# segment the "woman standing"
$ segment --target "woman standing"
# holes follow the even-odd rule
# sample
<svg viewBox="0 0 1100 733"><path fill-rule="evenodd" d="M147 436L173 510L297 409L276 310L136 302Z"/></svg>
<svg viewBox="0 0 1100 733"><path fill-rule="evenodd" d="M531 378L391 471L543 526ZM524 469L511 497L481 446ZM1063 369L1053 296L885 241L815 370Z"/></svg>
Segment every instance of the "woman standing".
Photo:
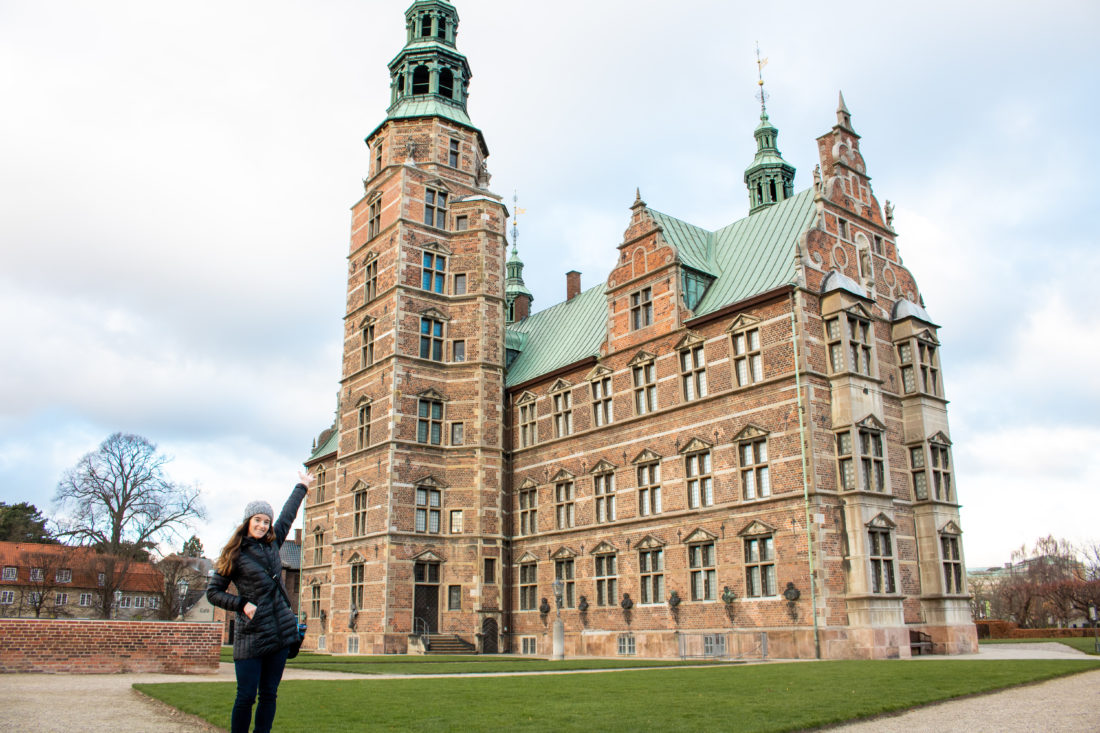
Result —
<svg viewBox="0 0 1100 733"><path fill-rule="evenodd" d="M234 532L215 563L215 573L208 584L207 597L212 604L236 613L234 640L234 657L237 685L237 692L231 718L231 733L248 733L254 703L258 692L259 700L255 717L254 733L270 733L275 714L277 691L291 645L298 641L298 624L281 581L282 565L279 550L296 517L298 509L315 477L308 473L299 473L300 481L294 488L274 525L272 505L264 501L253 501L246 506L242 523ZM231 581L236 587L237 595L226 592Z"/></svg>

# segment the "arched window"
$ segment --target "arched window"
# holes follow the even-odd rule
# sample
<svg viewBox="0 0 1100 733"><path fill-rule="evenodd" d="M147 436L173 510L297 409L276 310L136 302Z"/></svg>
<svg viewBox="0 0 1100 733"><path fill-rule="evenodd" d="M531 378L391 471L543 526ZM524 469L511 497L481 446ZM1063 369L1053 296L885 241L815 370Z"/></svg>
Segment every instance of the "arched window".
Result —
<svg viewBox="0 0 1100 733"><path fill-rule="evenodd" d="M412 95L425 94L429 92L429 72L426 66L420 65L414 69L412 80Z"/></svg>
<svg viewBox="0 0 1100 733"><path fill-rule="evenodd" d="M450 99L453 95L453 87L454 79L452 71L449 69L443 69L440 74L439 83L439 93L446 98Z"/></svg>
<svg viewBox="0 0 1100 733"><path fill-rule="evenodd" d="M421 31L420 35L423 37L431 37L431 30L432 20L430 15L426 14L421 17Z"/></svg>

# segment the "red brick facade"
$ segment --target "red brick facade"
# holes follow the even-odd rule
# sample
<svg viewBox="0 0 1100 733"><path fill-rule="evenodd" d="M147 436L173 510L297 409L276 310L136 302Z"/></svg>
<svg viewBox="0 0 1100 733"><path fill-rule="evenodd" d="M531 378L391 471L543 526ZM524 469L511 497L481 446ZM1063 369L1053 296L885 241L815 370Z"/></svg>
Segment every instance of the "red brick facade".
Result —
<svg viewBox="0 0 1100 733"><path fill-rule="evenodd" d="M486 189L482 133L441 116L389 118L367 139L372 161L363 199L354 206L338 431L307 463L325 478L307 499L302 594L311 630L305 646L341 653L403 652L421 628L461 635L484 649L550 654L549 614L539 610L562 574L566 654L615 655L625 647L642 656L675 656L681 634L766 634L772 657L907 657L911 631L929 633L940 652L973 651L976 641L965 586L953 580L953 561L962 566L958 506L948 462L950 443L935 334L912 276L901 264L889 215L873 196L846 108L841 105L836 126L818 140L821 164L811 193L769 205L802 212L809 224L781 243L790 278L698 314L688 307L686 246L638 196L604 290L606 334L597 353L515 383L506 369L504 205ZM610 407L595 404L596 386L610 384ZM570 281L569 303L591 298ZM764 266L745 255L738 268Z"/></svg>
<svg viewBox="0 0 1100 733"><path fill-rule="evenodd" d="M123 673L127 672L204 674L217 672L221 642L221 625L211 623L79 620L0 619L0 672L95 673Z"/></svg>

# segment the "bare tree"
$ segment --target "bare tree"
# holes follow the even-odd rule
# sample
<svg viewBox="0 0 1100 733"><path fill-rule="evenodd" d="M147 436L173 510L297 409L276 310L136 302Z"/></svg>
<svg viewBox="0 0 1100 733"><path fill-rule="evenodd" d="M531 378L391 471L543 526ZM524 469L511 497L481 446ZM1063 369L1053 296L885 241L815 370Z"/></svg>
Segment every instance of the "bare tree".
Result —
<svg viewBox="0 0 1100 733"><path fill-rule="evenodd" d="M171 458L157 452L156 446L141 436L116 433L107 438L96 451L88 453L72 468L67 471L59 483L55 497L56 504L68 513L59 535L77 540L80 544L97 546L112 554L121 554L126 543L139 547L176 537L183 527L206 516L197 487L176 483L168 478L163 469Z"/></svg>
<svg viewBox="0 0 1100 733"><path fill-rule="evenodd" d="M202 557L190 557L174 554L164 558L155 565L164 577L163 588L159 594L161 599L158 617L164 620L170 620L188 609L183 607L188 599L180 594L184 587L188 595L197 590L205 590L207 578L201 567Z"/></svg>
<svg viewBox="0 0 1100 733"><path fill-rule="evenodd" d="M67 603L58 604L58 594L66 593L72 582L73 554L66 549L61 552L29 552L24 556L27 563L28 579L22 589L20 607L34 614L34 618L68 616Z"/></svg>

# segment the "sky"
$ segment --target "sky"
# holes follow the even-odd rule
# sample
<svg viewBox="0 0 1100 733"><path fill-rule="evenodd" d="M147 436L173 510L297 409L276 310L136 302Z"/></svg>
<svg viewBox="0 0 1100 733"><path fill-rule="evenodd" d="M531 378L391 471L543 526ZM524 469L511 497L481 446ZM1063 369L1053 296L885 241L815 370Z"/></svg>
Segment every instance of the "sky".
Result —
<svg viewBox="0 0 1100 733"><path fill-rule="evenodd" d="M796 191L810 186L818 137L834 125L838 91L843 90L879 202L893 201L899 247L939 330L968 567L1003 564L1015 548L1049 534L1080 542L1100 540L1100 451L1100 309L1095 307L1100 153L1100 5L1094 2L745 3L687 0L671 3L562 0L552 3L458 0L458 45L473 69L468 111L490 145L491 189L524 208L518 244L536 311L565 299L565 271L578 269L586 288L607 277L637 189L658 210L713 230L747 215L748 196L741 178L755 151L757 42L764 57L768 108L784 157L797 168ZM282 503L318 433L331 424L338 386L351 206L360 197L369 162L363 138L383 120L389 100L387 64L403 46L405 0L122 2L0 0L0 338L0 502L33 502L48 515L61 474L115 431L142 434L172 458L170 477L201 487L209 516L171 544L196 532L211 555L221 547L250 499Z"/></svg>

